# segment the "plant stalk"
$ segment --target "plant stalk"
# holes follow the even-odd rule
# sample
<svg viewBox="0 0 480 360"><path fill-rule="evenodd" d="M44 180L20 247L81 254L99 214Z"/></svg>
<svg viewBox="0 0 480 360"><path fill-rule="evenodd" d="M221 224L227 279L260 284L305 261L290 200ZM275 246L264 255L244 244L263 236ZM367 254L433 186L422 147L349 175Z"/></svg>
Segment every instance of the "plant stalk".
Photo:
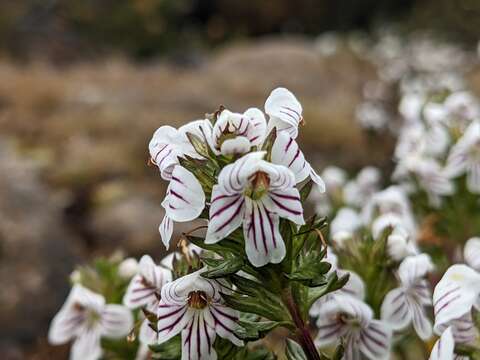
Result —
<svg viewBox="0 0 480 360"><path fill-rule="evenodd" d="M297 329L296 334L297 339L303 350L308 360L321 360L320 356L317 350L308 328L304 321L290 291L288 291L284 297L285 302L288 308Z"/></svg>

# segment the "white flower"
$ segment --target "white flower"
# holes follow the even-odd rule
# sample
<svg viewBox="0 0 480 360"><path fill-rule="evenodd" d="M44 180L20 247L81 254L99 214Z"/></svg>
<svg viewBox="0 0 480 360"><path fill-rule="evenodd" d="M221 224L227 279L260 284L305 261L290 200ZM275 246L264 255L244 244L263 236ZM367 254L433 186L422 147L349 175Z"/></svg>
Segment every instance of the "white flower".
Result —
<svg viewBox="0 0 480 360"><path fill-rule="evenodd" d="M178 158L187 155L196 158L203 158L195 150L188 139L187 133L191 133L207 141L211 136L211 123L207 120L197 120L180 127L178 130L170 126L163 126L156 130L149 144L149 150L152 162L158 166L162 177L166 180L170 180L175 166L179 164Z"/></svg>
<svg viewBox="0 0 480 360"><path fill-rule="evenodd" d="M346 171L338 167L334 166L328 166L322 171L321 176L325 183L326 188L327 188L329 193L333 191L336 191L342 188L345 184L347 179L347 175Z"/></svg>
<svg viewBox="0 0 480 360"><path fill-rule="evenodd" d="M393 259L397 261L401 260L408 256L417 254L418 251L414 237L401 225L396 225L393 229L392 233L388 236L387 241L387 252L389 256Z"/></svg>
<svg viewBox="0 0 480 360"><path fill-rule="evenodd" d="M57 345L66 343L73 339L73 344L70 356L71 360L96 360L100 358L102 354L102 349L100 345L100 341L102 337L113 338L120 338L126 336L131 330L133 326L133 318L130 310L121 305L113 304L105 304L105 298L79 285L75 285L72 289L66 301L51 323L48 335L48 339L51 344Z"/></svg>
<svg viewBox="0 0 480 360"><path fill-rule="evenodd" d="M337 246L342 247L342 241L343 239L352 237L355 232L362 226L362 222L358 212L351 208L345 207L339 209L335 217L332 221L330 227L330 232L332 239L336 244Z"/></svg>
<svg viewBox="0 0 480 360"><path fill-rule="evenodd" d="M178 261L179 260L180 260L182 256L178 251L170 253L161 260L160 265L161 266L169 270L173 271L173 263L174 259ZM191 243L189 243L186 248L187 254L187 256L192 257L194 257L200 255L202 251L202 249L196 245Z"/></svg>
<svg viewBox="0 0 480 360"><path fill-rule="evenodd" d="M451 327L448 327L442 334L435 344L432 350L430 355L429 360L467 360L470 358L467 356L460 356L455 354L454 351L455 343Z"/></svg>
<svg viewBox="0 0 480 360"><path fill-rule="evenodd" d="M438 117L446 124L450 127L463 131L472 121L480 116L480 106L477 98L472 94L466 91L453 92L443 103L442 114Z"/></svg>
<svg viewBox="0 0 480 360"><path fill-rule="evenodd" d="M218 177L218 184L213 187L211 201L209 223L205 243L215 243L226 237L243 224L246 251L248 259L254 266L259 267L271 262L278 263L285 257L285 245L279 230L279 218L286 218L300 225L304 223L302 206L299 193L295 186L295 178L293 172L283 166L273 164L263 160L265 152L255 152L246 155L239 159L235 163L225 166Z"/></svg>
<svg viewBox="0 0 480 360"><path fill-rule="evenodd" d="M141 259L139 265L139 273L133 277L128 286L125 294L123 300L124 305L131 309L144 307L151 312L155 312L158 306L162 287L168 282L172 281L172 275L170 271L155 264L150 256L144 255ZM143 343L150 343L156 334L148 325L148 320L144 320L140 329L139 340Z"/></svg>
<svg viewBox="0 0 480 360"><path fill-rule="evenodd" d="M201 185L194 175L180 165L176 165L172 171L171 178L165 197L162 204L165 210L165 215L159 227L159 231L164 245L168 249L173 231L173 222L187 222L196 219L201 213L205 205L205 195Z"/></svg>
<svg viewBox="0 0 480 360"><path fill-rule="evenodd" d="M425 312L424 307L432 305L431 295L428 283L425 279L425 275L433 269L433 265L429 256L425 254L421 254L416 256L410 256L405 258L400 265L398 271L398 276L400 283L400 287L393 289L385 296L381 309L382 319L390 324L393 330L400 330L412 323L415 330L421 339L426 340L430 338L432 334L432 326Z"/></svg>
<svg viewBox="0 0 480 360"><path fill-rule="evenodd" d="M182 338L182 360L214 360L218 358L213 346L216 335L229 340L237 346L242 346L243 342L235 336L234 332L239 315L237 311L223 305L220 293L221 287L217 282L203 278L200 271L185 276L165 285L162 289L160 302L157 313L158 321L157 326L158 332L156 343L163 343L180 333Z"/></svg>
<svg viewBox="0 0 480 360"><path fill-rule="evenodd" d="M469 239L466 243L464 247L464 257L465 261L469 266L478 271L480 271L480 237L474 237Z"/></svg>
<svg viewBox="0 0 480 360"><path fill-rule="evenodd" d="M302 114L303 110L301 105L293 94L285 88L280 87L273 90L267 99L265 105L265 112L270 116L268 126L269 131L275 127L276 127L278 132L287 132L294 140L298 135L298 126L303 120Z"/></svg>
<svg viewBox="0 0 480 360"><path fill-rule="evenodd" d="M452 147L448 157L445 172L451 177L456 177L465 173L467 174L467 187L469 191L476 194L480 194L480 121L477 120L471 123L463 135L453 147Z"/></svg>
<svg viewBox="0 0 480 360"><path fill-rule="evenodd" d="M416 224L410 207L410 203L403 189L398 186L391 186L383 190L372 195L362 210L362 219L365 224L370 224L378 215L387 214L393 214L399 216L402 220L402 224L409 233L414 234L416 231Z"/></svg>
<svg viewBox="0 0 480 360"><path fill-rule="evenodd" d="M381 104L374 101L368 101L362 103L356 108L355 115L362 128L374 130L378 131L386 128L390 118L389 114Z"/></svg>
<svg viewBox="0 0 480 360"><path fill-rule="evenodd" d="M389 355L390 344L391 340L391 330L387 324L373 318L373 313L370 307L362 301L351 296L337 296L321 306L317 323L317 327L319 331L315 341L317 346L322 347L336 344L343 338L345 349L344 360L355 360L361 358L361 354L371 360L387 359Z"/></svg>
<svg viewBox="0 0 480 360"><path fill-rule="evenodd" d="M344 199L347 204L357 207L361 207L373 194L379 190L380 172L376 167L369 166L362 169L358 174L355 179L347 183L343 190Z"/></svg>
<svg viewBox="0 0 480 360"><path fill-rule="evenodd" d="M229 155L230 154L242 154L250 151L251 147L259 145L263 142L266 132L267 125L264 114L258 109L254 108L250 108L242 114L237 113L233 113L227 110L223 110L219 116L212 130L211 146L213 151L217 154Z"/></svg>
<svg viewBox="0 0 480 360"><path fill-rule="evenodd" d="M440 335L447 327L451 326L455 341L464 343L473 341L477 336L477 331L473 324L471 314L472 307L477 303L480 292L480 274L466 265L460 264L452 266L447 270L438 284L436 285L433 296L433 300L435 319L434 331Z"/></svg>
<svg viewBox="0 0 480 360"><path fill-rule="evenodd" d="M134 258L130 257L125 259L119 264L118 271L119 276L125 279L129 279L133 277L138 271L139 267L138 261Z"/></svg>
<svg viewBox="0 0 480 360"><path fill-rule="evenodd" d="M400 102L399 107L399 112L408 122L413 123L420 121L422 107L425 101L425 95L418 93L410 93L403 96Z"/></svg>

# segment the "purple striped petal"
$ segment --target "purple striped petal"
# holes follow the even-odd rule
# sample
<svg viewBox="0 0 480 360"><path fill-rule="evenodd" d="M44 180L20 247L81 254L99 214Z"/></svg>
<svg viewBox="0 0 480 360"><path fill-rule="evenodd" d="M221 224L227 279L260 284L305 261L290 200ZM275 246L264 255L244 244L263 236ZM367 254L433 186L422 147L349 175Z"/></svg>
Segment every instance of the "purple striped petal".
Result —
<svg viewBox="0 0 480 360"><path fill-rule="evenodd" d="M186 305L177 305L165 306L162 299L158 308L157 312L157 316L158 320L157 325L158 332L157 339L158 344L164 343L181 332L185 328L192 318L194 314L194 310L189 310Z"/></svg>
<svg viewBox="0 0 480 360"><path fill-rule="evenodd" d="M102 335L111 338L118 338L125 337L133 328L133 317L131 311L126 307L121 305L115 304L110 304L105 306L105 308L101 315Z"/></svg>
<svg viewBox="0 0 480 360"><path fill-rule="evenodd" d="M306 179L310 174L310 166L305 159L305 158L296 141L286 132L279 132L272 148L271 158L273 163L285 166L294 173L296 184Z"/></svg>
<svg viewBox="0 0 480 360"><path fill-rule="evenodd" d="M223 305L216 304L211 306L210 306L209 310L214 320L215 328L216 333L221 337L230 340L234 344L238 346L243 346L243 341L236 336L234 332L237 326L237 322L239 318L239 312L233 309L227 307Z"/></svg>
<svg viewBox="0 0 480 360"><path fill-rule="evenodd" d="M277 263L281 262L285 255L286 251L284 242L279 231L279 216L268 210L262 201L256 201L246 198L246 206L243 227L247 257L252 265L259 267L266 265L268 263Z"/></svg>
<svg viewBox="0 0 480 360"><path fill-rule="evenodd" d="M449 326L437 341L434 346L432 350L430 355L429 360L454 360L454 345L455 347L454 339L452 334L452 330Z"/></svg>
<svg viewBox="0 0 480 360"><path fill-rule="evenodd" d="M425 312L424 308L418 303L414 301L409 301L410 306L410 310L412 314L413 326L419 337L423 340L427 340L431 337L433 333L432 329L432 325Z"/></svg>
<svg viewBox="0 0 480 360"><path fill-rule="evenodd" d="M214 328L210 326L204 318L204 310L195 310L190 320L185 328L182 332L182 360L216 360L217 356L213 347L216 335Z"/></svg>
<svg viewBox="0 0 480 360"><path fill-rule="evenodd" d="M382 304L381 309L381 319L390 324L393 329L398 330L405 328L411 322L412 316L409 306L407 302L407 297L405 292L403 288L398 288L390 291L385 297Z"/></svg>
<svg viewBox="0 0 480 360"><path fill-rule="evenodd" d="M212 192L212 198L209 213L209 222L205 242L208 244L217 242L229 235L242 224L245 208L245 197L241 194L228 195L220 185L214 185Z"/></svg>
<svg viewBox="0 0 480 360"><path fill-rule="evenodd" d="M362 329L359 338L359 346L360 350L367 358L371 360L388 359L390 348L392 332L390 327L383 322L376 320L372 320L368 327Z"/></svg>
<svg viewBox="0 0 480 360"><path fill-rule="evenodd" d="M265 155L265 151L258 151L260 152L255 152L245 155L233 163L224 167L220 173L218 179L218 185L222 187L225 195L234 195L243 192L249 183L249 177L259 170L258 166ZM215 199L212 195L212 202Z"/></svg>
<svg viewBox="0 0 480 360"><path fill-rule="evenodd" d="M301 105L293 94L288 90L284 88L275 88L267 99L265 105L265 112L270 116L269 127L271 128L272 124L272 120L276 120L276 122L280 122L288 133L294 138L296 138L298 134L298 126L302 120L302 112L303 110Z"/></svg>
<svg viewBox="0 0 480 360"><path fill-rule="evenodd" d="M433 301L435 317L435 324L434 329L437 334L441 332L452 320L458 319L471 312L472 307L475 303L480 293L480 274L467 266L463 265L454 265L449 268L435 288L433 296Z"/></svg>
<svg viewBox="0 0 480 360"><path fill-rule="evenodd" d="M300 198L300 194L296 188L291 188L289 189L285 189L281 191L272 191L268 193L268 198L264 199L264 203L268 210L282 218L285 218L299 225L303 225L305 222L303 216L303 207Z"/></svg>
<svg viewBox="0 0 480 360"><path fill-rule="evenodd" d="M78 335L72 346L70 354L70 360L98 360L101 356L103 352L101 346L100 341L101 337L100 330L99 328L84 327Z"/></svg>
<svg viewBox="0 0 480 360"><path fill-rule="evenodd" d="M402 284L407 287L412 287L418 280L423 278L430 272L434 269L433 264L429 255L425 254L415 255L406 257L401 263L398 270L398 274Z"/></svg>
<svg viewBox="0 0 480 360"><path fill-rule="evenodd" d="M167 194L162 204L169 218L178 222L184 222L196 219L201 213L205 205L205 195L201 185L194 175L183 167L178 165L174 169L170 183L167 190Z"/></svg>
<svg viewBox="0 0 480 360"><path fill-rule="evenodd" d="M166 180L170 180L174 168L178 163L178 157L180 154L175 145L178 137L178 130L170 126L162 126L155 132L149 144L149 150L152 161L158 166L162 177Z"/></svg>
<svg viewBox="0 0 480 360"><path fill-rule="evenodd" d="M169 216L165 215L160 225L159 226L159 231L162 241L162 242L166 248L168 250L171 238L172 238L173 232L173 221Z"/></svg>

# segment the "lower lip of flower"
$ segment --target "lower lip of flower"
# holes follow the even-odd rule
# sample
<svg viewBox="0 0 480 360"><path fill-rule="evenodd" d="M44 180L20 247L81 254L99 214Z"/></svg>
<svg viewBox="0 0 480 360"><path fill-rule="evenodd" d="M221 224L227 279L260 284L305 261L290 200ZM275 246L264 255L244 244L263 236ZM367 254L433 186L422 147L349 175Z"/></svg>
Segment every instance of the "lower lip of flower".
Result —
<svg viewBox="0 0 480 360"><path fill-rule="evenodd" d="M189 292L188 301L188 306L195 309L202 309L206 307L208 303L208 298L204 291L194 291L190 293Z"/></svg>

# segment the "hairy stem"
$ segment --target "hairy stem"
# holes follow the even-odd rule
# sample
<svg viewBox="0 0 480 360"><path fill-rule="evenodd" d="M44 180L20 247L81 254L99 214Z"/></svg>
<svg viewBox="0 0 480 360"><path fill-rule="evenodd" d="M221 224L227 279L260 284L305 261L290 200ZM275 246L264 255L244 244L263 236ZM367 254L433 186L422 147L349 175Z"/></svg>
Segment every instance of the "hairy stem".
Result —
<svg viewBox="0 0 480 360"><path fill-rule="evenodd" d="M297 339L303 350L305 354L309 360L321 360L312 338L310 332L301 315L298 307L294 300L290 290L287 290L284 295L284 300L288 308L297 329L296 334Z"/></svg>

